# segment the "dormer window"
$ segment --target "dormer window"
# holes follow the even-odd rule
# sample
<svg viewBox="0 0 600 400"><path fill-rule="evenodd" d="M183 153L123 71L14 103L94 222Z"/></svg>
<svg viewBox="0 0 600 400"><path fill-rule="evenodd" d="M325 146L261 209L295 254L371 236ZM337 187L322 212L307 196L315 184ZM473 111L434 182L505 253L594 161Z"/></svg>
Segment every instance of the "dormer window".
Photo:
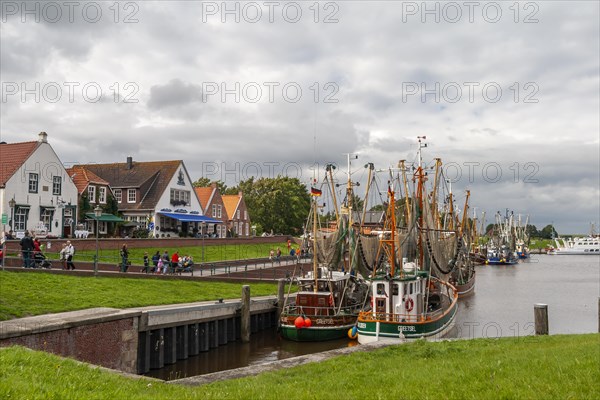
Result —
<svg viewBox="0 0 600 400"><path fill-rule="evenodd" d="M128 189L127 196L128 194L128 203L135 203L136 201L136 189Z"/></svg>
<svg viewBox="0 0 600 400"><path fill-rule="evenodd" d="M119 203L123 202L122 201L122 190L120 189L114 189L113 191L115 200Z"/></svg>
<svg viewBox="0 0 600 400"><path fill-rule="evenodd" d="M99 187L98 190L98 202L104 204L106 204L106 187Z"/></svg>

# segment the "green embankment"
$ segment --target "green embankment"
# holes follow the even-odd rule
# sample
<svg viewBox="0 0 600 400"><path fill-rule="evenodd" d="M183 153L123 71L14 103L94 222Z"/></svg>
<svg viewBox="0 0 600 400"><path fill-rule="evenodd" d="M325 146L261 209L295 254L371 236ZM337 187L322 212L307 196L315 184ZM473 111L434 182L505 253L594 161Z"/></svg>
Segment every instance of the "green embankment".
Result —
<svg viewBox="0 0 600 400"><path fill-rule="evenodd" d="M240 244L208 245L204 246L204 262L211 262L244 259L264 258L268 257L271 249L275 250L280 247L283 255L288 254L287 247L287 243L264 243L260 244ZM196 263L202 262L203 245L190 247L172 246L168 247L130 248L130 256L129 258L133 265L143 265L143 256L146 251L150 258L159 250L161 256L166 249L171 256L176 250L180 256L188 255L193 257ZM106 250L100 248L99 253L99 258L100 262L109 263L119 263L121 259L120 256L120 249ZM92 261L95 254L95 250L86 250L76 249L74 261ZM60 248L53 248L44 252L46 256L53 260L58 260ZM8 253L8 256L18 256L14 253ZM294 244L294 248L299 247ZM210 238L205 241L209 242Z"/></svg>
<svg viewBox="0 0 600 400"><path fill-rule="evenodd" d="M431 343L421 341L365 353L357 353L317 363L266 373L253 377L215 383L198 387L188 387L128 378L83 365L52 355L15 347L0 350L0 398L11 399L278 399L559 399L600 399L600 334L511 338Z"/></svg>
<svg viewBox="0 0 600 400"><path fill-rule="evenodd" d="M121 277L87 277L34 273L0 272L0 320L4 320L28 316L98 307L126 308L153 305L181 303L213 300L221 298L241 298L242 283L224 283L220 282L192 281L156 279L137 279ZM252 283L251 288L251 296L277 295L277 284L264 283Z"/></svg>

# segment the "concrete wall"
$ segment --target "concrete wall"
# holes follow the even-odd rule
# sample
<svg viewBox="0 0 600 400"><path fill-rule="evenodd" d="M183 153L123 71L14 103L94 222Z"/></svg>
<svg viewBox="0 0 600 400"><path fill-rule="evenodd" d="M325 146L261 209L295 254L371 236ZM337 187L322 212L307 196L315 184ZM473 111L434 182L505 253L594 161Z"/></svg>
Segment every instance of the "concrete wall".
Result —
<svg viewBox="0 0 600 400"><path fill-rule="evenodd" d="M137 357L139 320L140 312L123 311L107 308L97 308L79 311L24 318L0 323L0 347L18 345L55 354L130 373L137 373Z"/></svg>

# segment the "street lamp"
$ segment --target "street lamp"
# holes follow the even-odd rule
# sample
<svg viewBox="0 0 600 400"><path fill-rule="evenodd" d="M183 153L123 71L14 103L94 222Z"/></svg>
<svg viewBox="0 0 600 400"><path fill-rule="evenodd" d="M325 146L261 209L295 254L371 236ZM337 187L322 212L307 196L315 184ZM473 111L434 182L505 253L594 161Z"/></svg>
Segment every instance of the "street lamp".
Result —
<svg viewBox="0 0 600 400"><path fill-rule="evenodd" d="M16 205L16 202L13 197L8 203L11 210L11 216L10 225L10 229L13 230L14 228L14 209Z"/></svg>
<svg viewBox="0 0 600 400"><path fill-rule="evenodd" d="M97 276L98 270L98 253L99 247L98 243L99 229L99 220L102 215L102 209L98 204L94 209L94 216L96 227L96 248L95 246L96 252L94 262L94 276Z"/></svg>
<svg viewBox="0 0 600 400"><path fill-rule="evenodd" d="M202 263L204 263L205 259L204 239L205 235L204 231L205 223L205 222L201 222L201 227L202 245Z"/></svg>

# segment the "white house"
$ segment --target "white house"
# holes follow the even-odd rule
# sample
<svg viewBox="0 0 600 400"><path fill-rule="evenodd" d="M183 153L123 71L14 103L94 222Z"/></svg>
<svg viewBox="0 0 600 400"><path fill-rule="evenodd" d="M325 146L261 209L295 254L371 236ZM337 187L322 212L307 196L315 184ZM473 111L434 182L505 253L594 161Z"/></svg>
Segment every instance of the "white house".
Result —
<svg viewBox="0 0 600 400"><path fill-rule="evenodd" d="M134 161L132 157L128 157L126 163L96 164L90 164L78 166L88 170L109 183L118 204L118 210L131 228L146 229L155 237L171 237L178 236L182 231L186 234L192 234L199 231L203 224L213 224L221 222L204 216L202 207L196 194L186 168L182 160L142 162Z"/></svg>
<svg viewBox="0 0 600 400"><path fill-rule="evenodd" d="M2 216L2 226L4 231L13 230L18 237L22 236L25 230L29 230L41 237L47 236L60 237L71 235L75 227L77 215L77 188L67 173L61 161L47 140L48 135L44 132L40 132L38 141L14 143L0 143L0 212Z"/></svg>

